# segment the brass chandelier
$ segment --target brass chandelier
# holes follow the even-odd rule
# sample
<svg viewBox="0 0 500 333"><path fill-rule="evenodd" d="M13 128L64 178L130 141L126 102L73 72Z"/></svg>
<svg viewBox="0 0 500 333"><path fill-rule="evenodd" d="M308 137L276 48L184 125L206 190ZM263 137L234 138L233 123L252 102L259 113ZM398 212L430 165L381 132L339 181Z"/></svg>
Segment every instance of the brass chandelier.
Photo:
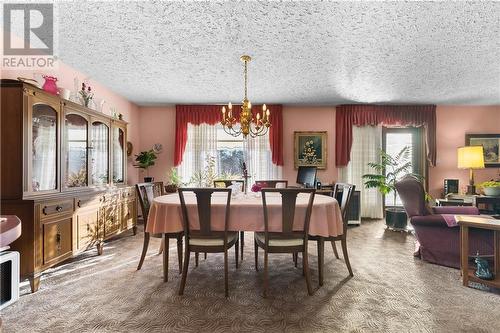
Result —
<svg viewBox="0 0 500 333"><path fill-rule="evenodd" d="M265 135L271 125L269 120L270 112L264 103L262 109L262 113L257 112L255 118L253 118L251 102L247 99L247 66L249 61L251 61L251 57L247 55L244 55L239 58L244 64L244 98L242 102L241 110L239 118L239 121L233 116L233 107L231 102L226 106L222 106L222 118L221 123L225 132L235 137L239 136L241 133L245 139L249 135L255 137ZM239 123L239 128L234 127L238 121Z"/></svg>

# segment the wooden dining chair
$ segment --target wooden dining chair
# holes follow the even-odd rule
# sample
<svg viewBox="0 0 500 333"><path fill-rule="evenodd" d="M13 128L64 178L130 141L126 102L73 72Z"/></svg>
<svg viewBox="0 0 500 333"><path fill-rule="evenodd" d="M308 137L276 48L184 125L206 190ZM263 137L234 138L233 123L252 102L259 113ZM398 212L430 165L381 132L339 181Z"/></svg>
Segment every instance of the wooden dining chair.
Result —
<svg viewBox="0 0 500 333"><path fill-rule="evenodd" d="M165 190L164 183L161 181L157 181L159 182L153 182L153 191L154 197L159 197L157 196L165 195Z"/></svg>
<svg viewBox="0 0 500 333"><path fill-rule="evenodd" d="M149 212L152 203L155 196L154 193L154 183L140 183L135 185L144 220L144 237L143 248L137 270L141 270L149 245L150 237L161 238L162 234L150 234L146 230ZM179 273L182 269L182 254L183 232L171 233L167 234L168 237L163 242L163 255L168 257L169 253L169 239L173 238L177 239L178 262L179 266ZM164 281L168 281L168 265L167 265L164 277Z"/></svg>
<svg viewBox="0 0 500 333"><path fill-rule="evenodd" d="M260 186L262 188L287 188L288 186L288 180L259 180L255 181L255 184Z"/></svg>
<svg viewBox="0 0 500 333"><path fill-rule="evenodd" d="M225 296L228 297L228 251L234 244L235 248L236 268L238 268L238 249L239 241L237 232L228 232L228 224L230 215L231 189L227 188L183 188L178 190L180 200L184 231L186 237L185 242L185 255L181 281L179 289L179 295L183 295L187 277L190 255L191 251L192 252L224 253L224 276ZM212 230L212 218L211 214L212 208L212 194L221 193L226 194L226 199L224 213L224 231L216 231ZM191 229L189 214L185 198L185 192L191 192L196 196L197 210L199 225L198 229Z"/></svg>
<svg viewBox="0 0 500 333"><path fill-rule="evenodd" d="M335 242L340 240L344 259L346 265L350 276L354 276L351 267L347 250L347 241L348 219L348 209L350 201L355 189L355 185L343 183L336 183L333 192L333 196L338 202L340 207L343 225L343 231L341 235L329 237L309 236L309 240L317 240L318 256L319 284L323 286L323 276L324 254L324 241L330 241L332 246L333 251L336 258L339 259L338 253Z"/></svg>
<svg viewBox="0 0 500 333"><path fill-rule="evenodd" d="M241 190L243 193L245 186L245 180L226 180L222 179L220 180L216 180L212 183L214 183L214 188L226 188L230 186L235 182L241 184ZM243 260L244 254L244 231L240 231L240 235L241 255L241 260Z"/></svg>
<svg viewBox="0 0 500 333"><path fill-rule="evenodd" d="M308 235L310 220L315 193L315 189L303 189L299 188L287 189L274 189L266 188L261 190L264 214L264 232L256 232L254 237L255 257L255 268L258 272L258 247L264 249L264 297L267 297L268 285L268 253L302 253L303 263L303 272L306 282L308 294L312 296L313 292L311 287L310 274L308 262ZM281 195L281 205L282 211L281 232L269 232L269 211L267 203L267 196L272 193L277 193ZM309 198L303 223L298 229L294 229L294 225L296 210L296 203L298 195L302 193L308 194Z"/></svg>

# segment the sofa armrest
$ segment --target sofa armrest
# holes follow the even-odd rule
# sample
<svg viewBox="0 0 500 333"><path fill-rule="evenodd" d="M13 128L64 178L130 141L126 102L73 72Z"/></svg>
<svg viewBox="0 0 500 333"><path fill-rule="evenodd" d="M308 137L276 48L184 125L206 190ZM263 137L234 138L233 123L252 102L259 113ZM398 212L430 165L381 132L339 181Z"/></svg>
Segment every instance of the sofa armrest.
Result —
<svg viewBox="0 0 500 333"><path fill-rule="evenodd" d="M469 206L439 206L437 207L433 207L433 210L434 214L445 214L464 215L479 215L480 213L478 208L477 207Z"/></svg>
<svg viewBox="0 0 500 333"><path fill-rule="evenodd" d="M442 215L436 215L415 216L410 219L410 223L415 227L417 228L420 226L428 226L437 227L448 228L448 226L445 220Z"/></svg>

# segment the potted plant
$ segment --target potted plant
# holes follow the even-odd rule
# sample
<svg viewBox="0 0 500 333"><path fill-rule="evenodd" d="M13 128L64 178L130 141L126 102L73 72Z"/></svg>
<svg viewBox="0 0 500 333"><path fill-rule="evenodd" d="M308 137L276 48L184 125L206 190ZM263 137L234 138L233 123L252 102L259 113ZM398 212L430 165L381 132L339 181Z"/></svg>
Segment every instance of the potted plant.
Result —
<svg viewBox="0 0 500 333"><path fill-rule="evenodd" d="M148 168L151 166L155 165L155 161L157 157L156 153L151 149L152 150L144 151L140 152L136 157L135 161L136 161L135 167L138 168L145 170L146 174L146 177L144 177L144 182L152 182L154 179L154 177L149 177L148 174Z"/></svg>
<svg viewBox="0 0 500 333"><path fill-rule="evenodd" d="M181 180L178 174L177 168L173 167L172 167L170 172L168 176L169 180L168 184L165 187L165 191L168 193L175 193L179 187L181 183Z"/></svg>
<svg viewBox="0 0 500 333"><path fill-rule="evenodd" d="M493 181L487 181L480 184L479 185L480 189L481 187L485 195L490 196L500 196L500 181L495 181L491 180Z"/></svg>
<svg viewBox="0 0 500 333"><path fill-rule="evenodd" d="M407 216L403 207L398 207L396 203L397 197L397 192L395 186L396 182L403 176L410 173L412 165L410 158L411 148L406 146L393 157L382 150L380 152L380 163L371 163L367 164L377 173L363 175L364 184L367 189L372 188L378 189L384 196L392 193L393 199L393 205L385 208L386 225L391 229L402 230L406 229L407 223ZM419 178L422 177L418 175L413 175Z"/></svg>

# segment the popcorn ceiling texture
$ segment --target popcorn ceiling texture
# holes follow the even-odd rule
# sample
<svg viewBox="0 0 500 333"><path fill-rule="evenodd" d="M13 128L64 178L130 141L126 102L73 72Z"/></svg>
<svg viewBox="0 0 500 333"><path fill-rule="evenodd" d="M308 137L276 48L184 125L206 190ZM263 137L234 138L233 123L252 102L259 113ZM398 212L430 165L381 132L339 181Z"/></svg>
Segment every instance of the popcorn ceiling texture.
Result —
<svg viewBox="0 0 500 333"><path fill-rule="evenodd" d="M222 2L78 2L59 2L59 50L62 61L86 73L139 105L182 103L213 103L240 102L243 93L242 66L238 57L246 52L253 57L249 70L249 97L254 104L260 102L292 104L390 103L485 104L500 104L500 2L369 2Z"/></svg>

